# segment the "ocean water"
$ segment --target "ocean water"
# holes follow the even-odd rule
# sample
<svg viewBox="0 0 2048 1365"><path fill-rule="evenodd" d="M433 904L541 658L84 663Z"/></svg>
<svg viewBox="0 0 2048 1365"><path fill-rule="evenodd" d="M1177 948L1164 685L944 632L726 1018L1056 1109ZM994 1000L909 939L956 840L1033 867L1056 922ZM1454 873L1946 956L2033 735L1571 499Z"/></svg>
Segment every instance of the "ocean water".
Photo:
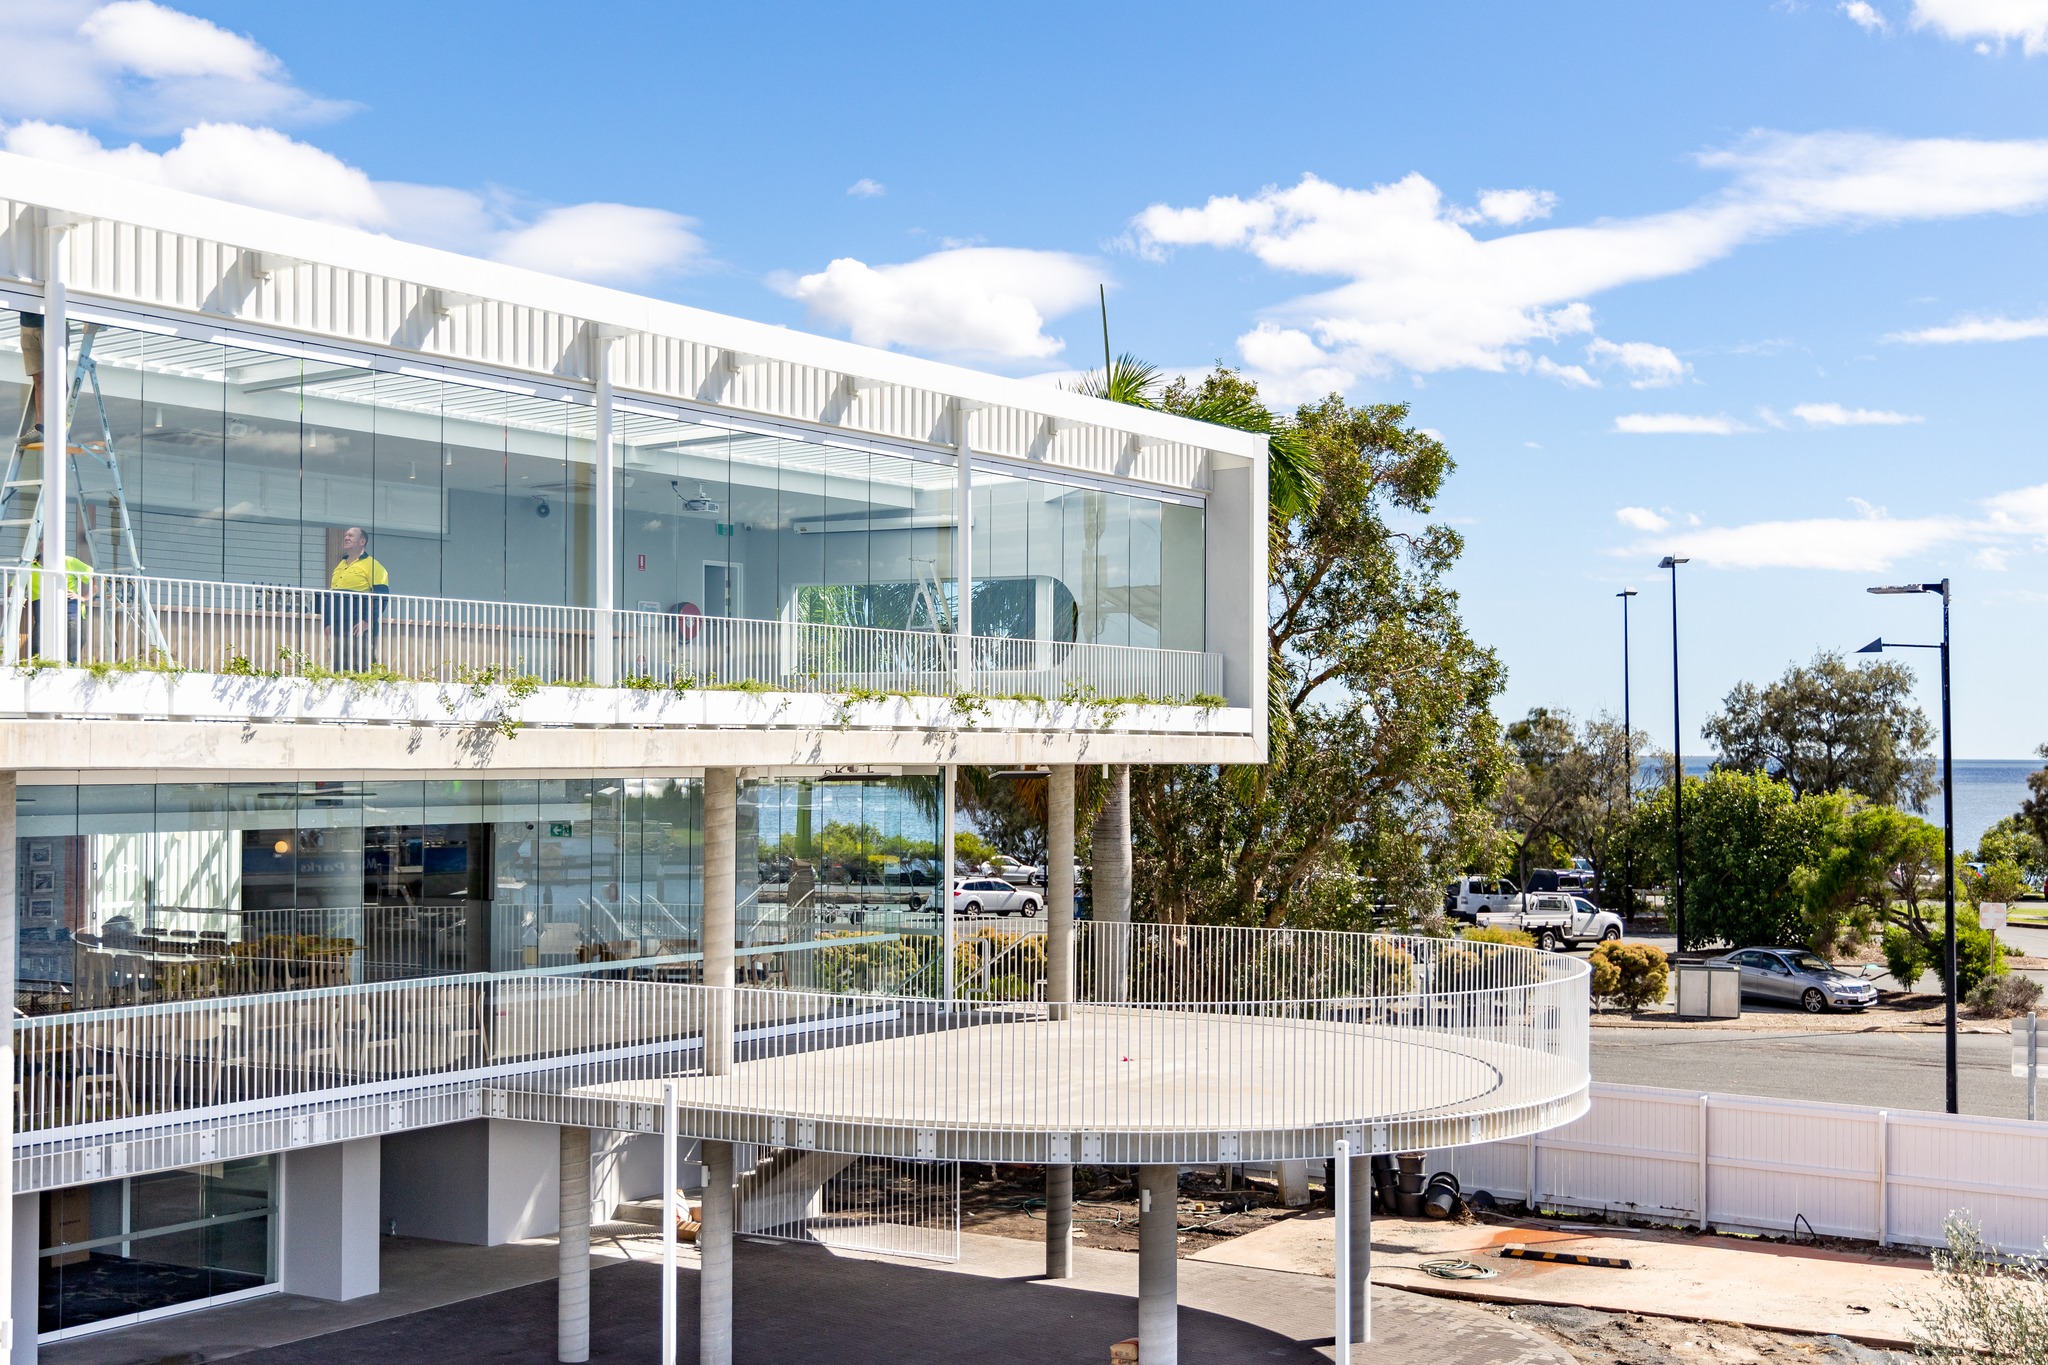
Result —
<svg viewBox="0 0 2048 1365"><path fill-rule="evenodd" d="M2038 759L1990 760L1957 758L1954 762L1955 792L1955 846L1959 851L1973 848L1984 832L2000 819L2015 813L2028 793L2026 778L2044 764ZM1938 826L1942 817L1942 798L1938 788L1922 815ZM1703 776L1710 769L1711 759L1687 757L1686 766L1688 776ZM1645 781L1655 781L1655 774L1646 769Z"/></svg>

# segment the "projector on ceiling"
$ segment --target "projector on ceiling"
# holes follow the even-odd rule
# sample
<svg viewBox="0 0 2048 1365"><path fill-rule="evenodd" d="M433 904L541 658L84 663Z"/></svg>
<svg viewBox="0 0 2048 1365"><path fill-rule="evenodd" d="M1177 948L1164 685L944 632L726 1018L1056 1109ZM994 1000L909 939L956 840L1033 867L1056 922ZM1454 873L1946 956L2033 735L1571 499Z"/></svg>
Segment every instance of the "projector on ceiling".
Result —
<svg viewBox="0 0 2048 1365"><path fill-rule="evenodd" d="M715 515L721 511L721 503L704 495L703 485L699 483L695 497L684 495L677 481L671 480L671 486L680 500L683 510L687 513L705 515Z"/></svg>

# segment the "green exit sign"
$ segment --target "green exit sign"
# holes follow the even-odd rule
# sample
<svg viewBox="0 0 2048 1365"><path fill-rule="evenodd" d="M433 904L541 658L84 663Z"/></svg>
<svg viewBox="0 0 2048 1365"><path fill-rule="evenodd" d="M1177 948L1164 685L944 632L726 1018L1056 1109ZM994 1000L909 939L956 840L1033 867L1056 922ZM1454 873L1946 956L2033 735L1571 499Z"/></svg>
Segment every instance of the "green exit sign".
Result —
<svg viewBox="0 0 2048 1365"><path fill-rule="evenodd" d="M551 822L549 826L549 837L573 837L573 824L569 822Z"/></svg>

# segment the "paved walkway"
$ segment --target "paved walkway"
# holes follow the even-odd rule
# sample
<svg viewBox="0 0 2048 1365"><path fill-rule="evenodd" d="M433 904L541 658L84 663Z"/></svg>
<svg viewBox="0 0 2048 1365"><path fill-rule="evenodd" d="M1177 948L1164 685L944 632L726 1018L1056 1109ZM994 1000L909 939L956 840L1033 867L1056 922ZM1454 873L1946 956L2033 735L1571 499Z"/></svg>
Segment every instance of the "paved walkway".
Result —
<svg viewBox="0 0 2048 1365"><path fill-rule="evenodd" d="M1936 1277L1924 1258L1883 1256L1662 1230L1555 1224L1530 1219L1504 1224L1380 1218L1373 1227L1375 1284L1498 1303L1551 1304L1710 1322L1734 1322L1762 1329L1813 1336L1833 1335L1880 1346L1909 1346L1912 1306L1934 1291ZM1276 1223L1195 1254L1202 1261L1322 1275L1330 1274L1334 1221L1325 1213ZM1515 1244L1537 1250L1627 1259L1631 1268L1585 1267L1500 1258L1500 1249ZM1495 1279L1460 1282L1434 1280L1418 1268L1423 1262L1442 1258L1468 1259L1496 1272Z"/></svg>
<svg viewBox="0 0 2048 1365"><path fill-rule="evenodd" d="M955 1365L961 1361L1104 1365L1112 1342L1135 1335L1136 1256L1076 1247L1074 1280L1056 1283L1035 1279L1044 1253L1035 1243L967 1234L958 1264L919 1263L741 1238L737 1250L738 1365ZM453 1362L552 1362L555 1358L555 1290L551 1279L536 1277L509 1289L492 1281L528 1276L544 1261L552 1274L552 1241L485 1250L411 1242L386 1259L387 1294L339 1305L281 1296L52 1347L42 1354L47 1365L187 1365L233 1357L242 1365L320 1365L359 1360L385 1365L449 1365ZM1320 1277L1186 1260L1181 1262L1181 1359L1188 1365L1318 1365L1330 1361L1334 1284ZM1568 1356L1533 1331L1466 1305L1381 1289L1375 1292L1376 1343L1354 1351L1353 1365L1571 1365ZM658 1241L642 1239L612 1243L634 1260L613 1262L592 1277L594 1365L652 1365L659 1353L659 1302ZM457 1289L448 1268L466 1266L481 1288L475 1295L420 1309L425 1284L393 1278L393 1270L420 1272L438 1259L440 1292ZM684 1361L694 1360L695 1269L692 1261L681 1277Z"/></svg>

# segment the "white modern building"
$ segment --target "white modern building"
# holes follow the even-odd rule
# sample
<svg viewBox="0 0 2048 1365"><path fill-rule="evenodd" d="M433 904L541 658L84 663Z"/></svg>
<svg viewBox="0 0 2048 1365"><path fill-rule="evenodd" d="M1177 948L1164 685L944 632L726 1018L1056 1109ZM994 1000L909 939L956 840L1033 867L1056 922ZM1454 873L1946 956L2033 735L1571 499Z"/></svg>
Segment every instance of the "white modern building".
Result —
<svg viewBox="0 0 2048 1365"><path fill-rule="evenodd" d="M703 1162L705 1188L705 1360L717 1358L715 1275L735 1184L822 1184L854 1157L929 1164L971 1158L1144 1165L1297 1158L1509 1136L1573 1118L1586 1103L1583 971L1543 959L1456 963L1428 945L1325 935L1313 952L1342 970L1261 969L1229 991L1271 1008L1220 1012L1195 978L1303 950L1252 934L1192 936L1073 923L1070 868L1075 766L1264 760L1265 444L1251 435L144 185L0 154L0 398L10 458L0 497L0 859L0 936L16 979L10 1280L13 1360L47 1341L278 1291L341 1299L376 1293L380 1233L489 1244L563 1230L564 1360L577 1356L578 1232L617 1201L662 1189L662 1158ZM941 904L952 853L950 770L963 763L1048 772L1053 816L1044 936L979 943ZM1207 1057L1249 1055L1309 1023L1282 1088L1223 1100L1186 1084ZM1153 1268L1148 1365L1169 1353L1171 1213L1165 1271ZM1151 1049L1149 1090L1100 1074L1104 1049Z"/></svg>

